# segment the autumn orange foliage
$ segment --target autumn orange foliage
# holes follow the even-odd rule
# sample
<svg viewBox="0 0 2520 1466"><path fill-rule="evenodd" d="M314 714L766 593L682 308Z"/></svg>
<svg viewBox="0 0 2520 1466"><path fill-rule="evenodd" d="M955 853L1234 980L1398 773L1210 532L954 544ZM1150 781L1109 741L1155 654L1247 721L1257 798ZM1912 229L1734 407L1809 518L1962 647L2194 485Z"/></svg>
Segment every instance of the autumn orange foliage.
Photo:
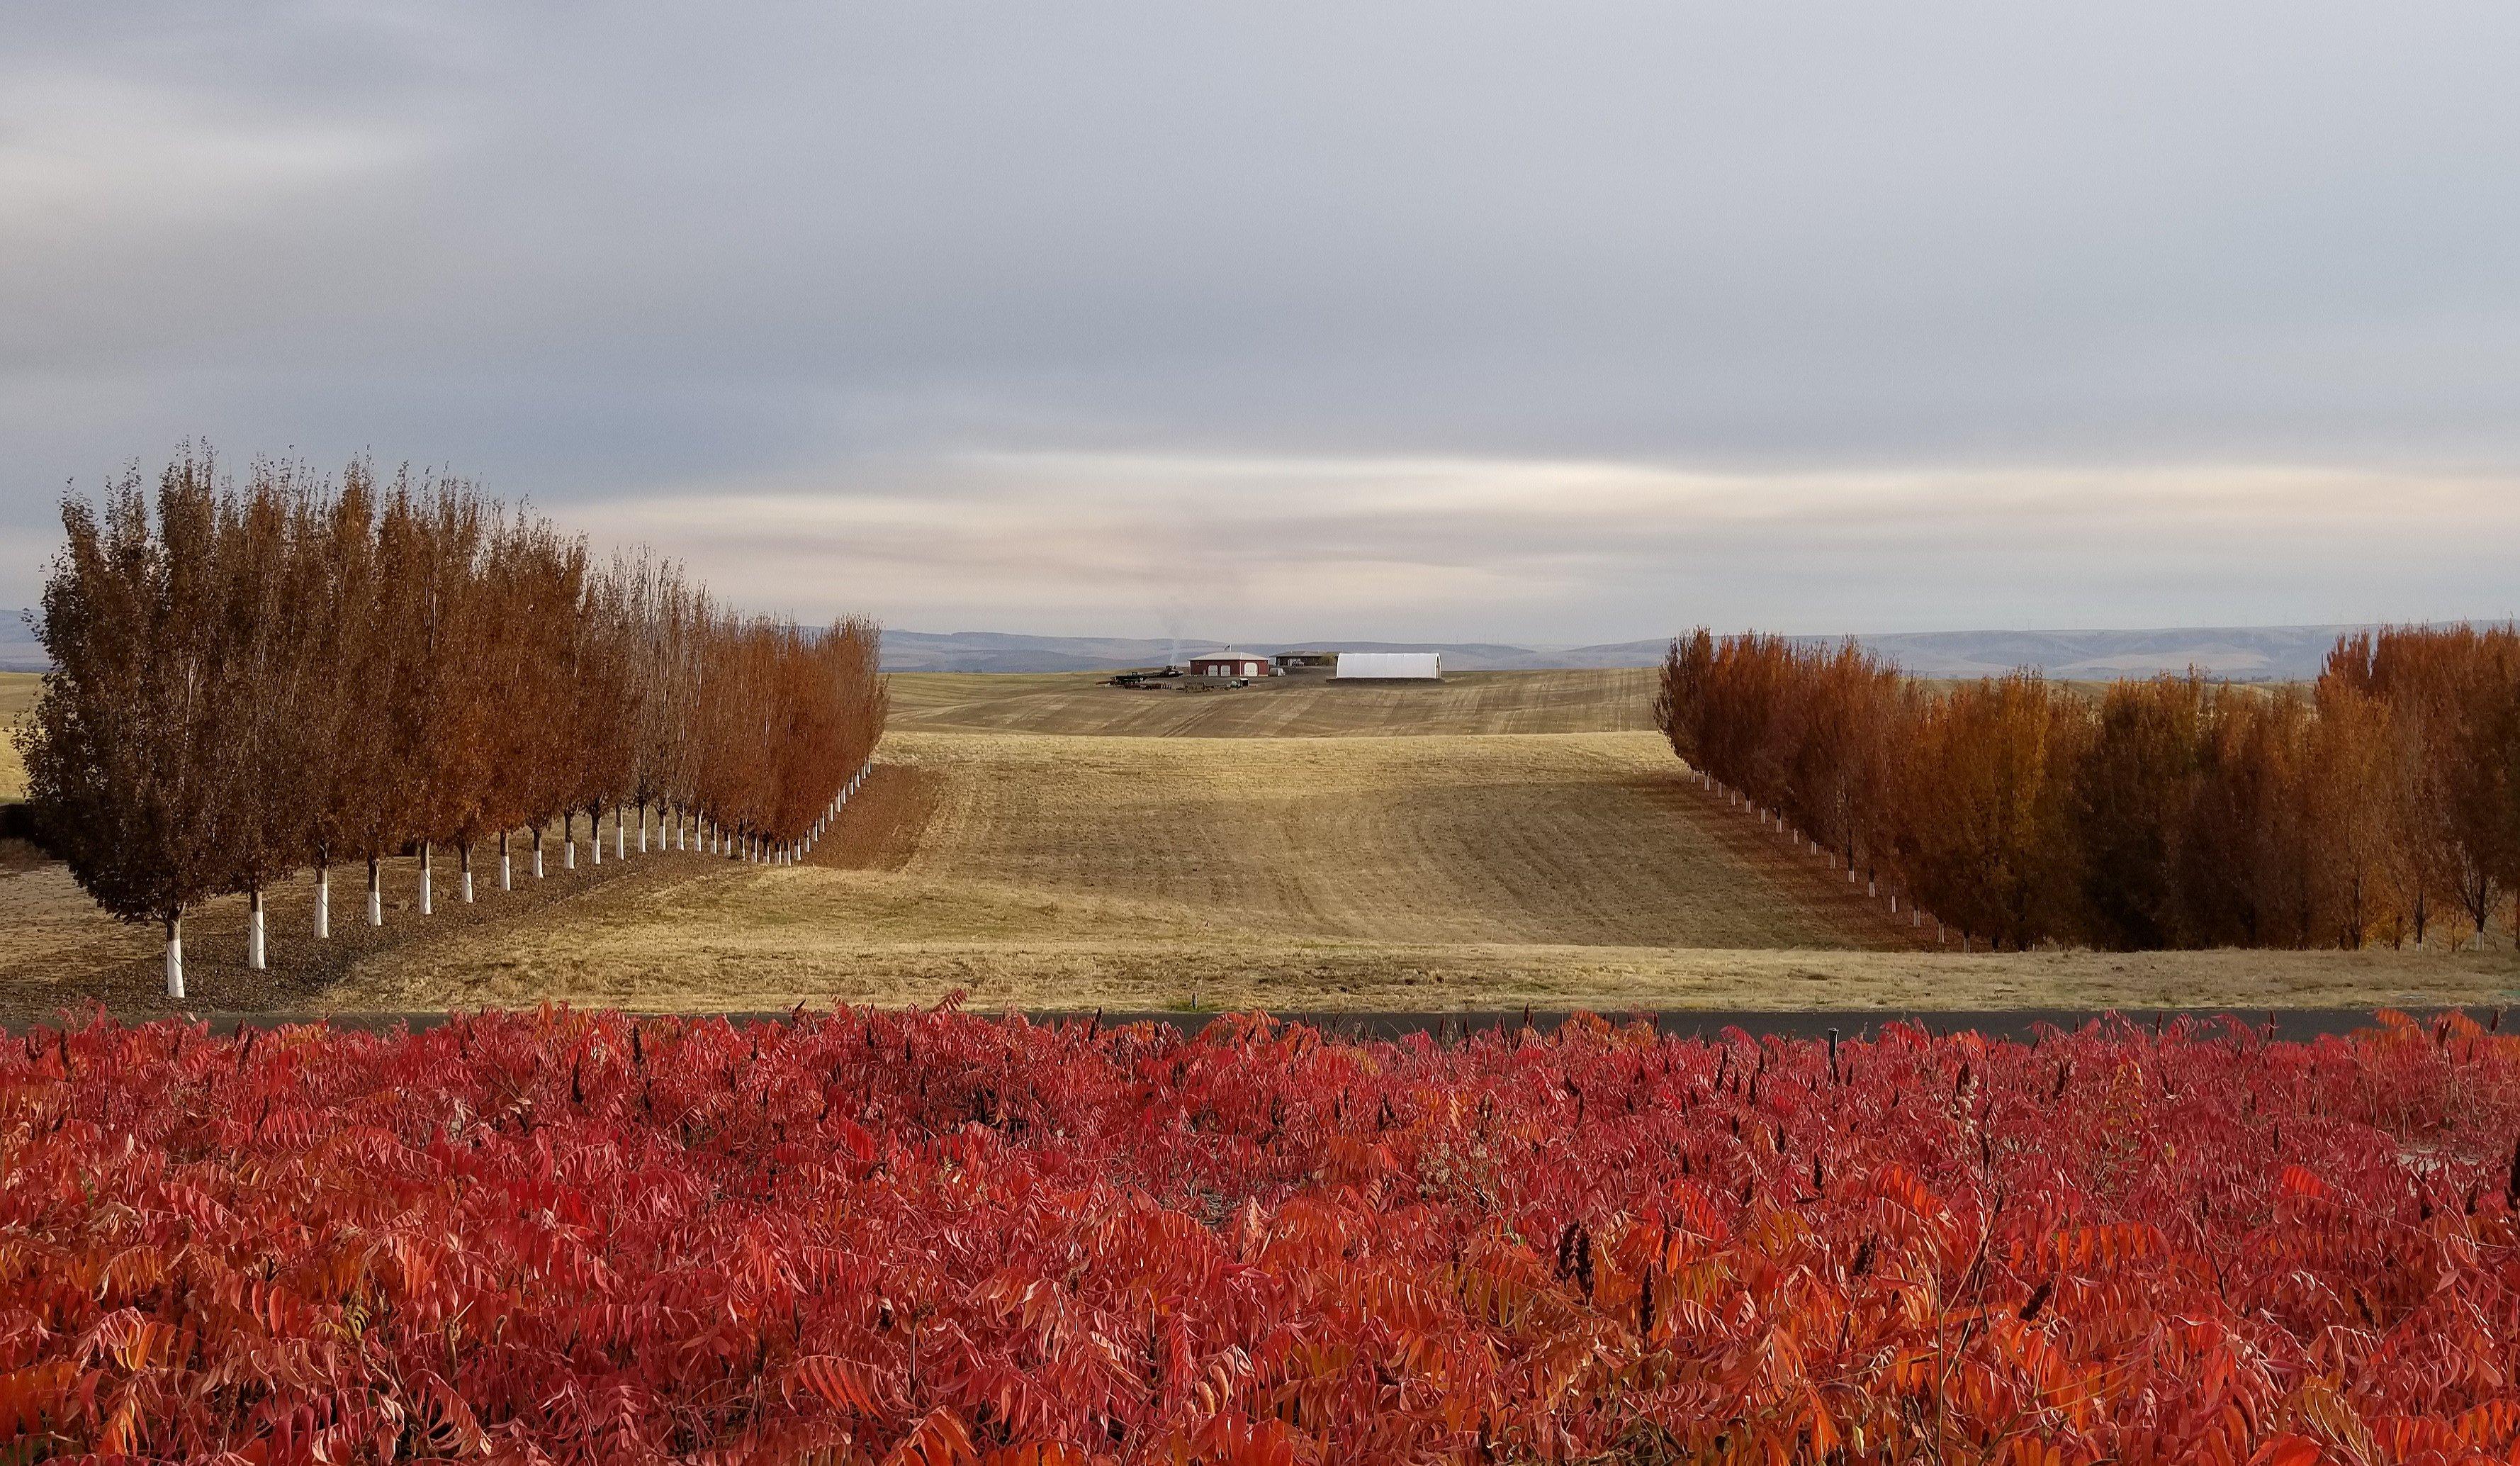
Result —
<svg viewBox="0 0 2520 1466"><path fill-rule="evenodd" d="M298 868L323 872L320 935L329 935L329 869L345 856L366 860L373 921L381 922L380 862L400 850L456 854L462 899L472 899L474 851L494 842L506 870L512 835L530 839L537 875L546 835L558 833L573 865L581 815L599 844L609 813L613 853L648 850L651 826L668 846L784 859L801 854L872 756L886 715L875 625L858 618L810 628L726 610L668 562L641 552L591 566L585 544L460 479L401 472L382 484L363 460L331 477L294 462L255 461L239 483L207 450L186 450L149 486L135 466L93 504L72 495L62 505L66 539L48 576L39 632L55 664L22 737L36 825L77 881L117 918L163 923L170 942L169 996L181 996L181 917L211 895L246 893L258 914L263 891Z"/></svg>
<svg viewBox="0 0 2520 1466"><path fill-rule="evenodd" d="M2424 944L2450 924L2453 941L2512 935L2510 900L2520 889L2520 636L2510 627L2398 628L2343 638L2310 690L2226 686L2194 676L2120 681L2094 691L2021 673L1940 688L1917 684L1851 642L1832 647L1761 634L1717 638L1702 629L1672 645L1656 712L1676 751L1697 770L1822 848L1830 861L1971 939L2022 947L2054 940L2113 948Z"/></svg>
<svg viewBox="0 0 2520 1466"><path fill-rule="evenodd" d="M18 1459L92 1454L272 1462L411 1459L960 1462L1770 1461L2508 1462L2520 1448L2520 1044L2455 1015L2428 1025L2390 1014L2356 1037L2274 1043L2240 1026L2093 1027L2028 1044L1896 1026L1849 1042L1675 1038L1581 1017L1557 1031L1356 1045L1254 1017L1203 1031L843 1011L756 1025L557 1012L463 1018L408 1037L298 1029L224 1040L177 1024L39 1031L0 1047L0 1426Z"/></svg>

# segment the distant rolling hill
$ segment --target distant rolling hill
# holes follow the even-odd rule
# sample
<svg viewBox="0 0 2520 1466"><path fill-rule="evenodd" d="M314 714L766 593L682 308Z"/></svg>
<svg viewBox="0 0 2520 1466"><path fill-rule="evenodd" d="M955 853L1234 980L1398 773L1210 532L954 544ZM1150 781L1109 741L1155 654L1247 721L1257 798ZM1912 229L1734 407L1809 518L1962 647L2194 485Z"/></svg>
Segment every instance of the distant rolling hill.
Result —
<svg viewBox="0 0 2520 1466"><path fill-rule="evenodd" d="M0 671L41 671L49 668L50 663L22 611L0 611Z"/></svg>
<svg viewBox="0 0 2520 1466"><path fill-rule="evenodd" d="M1874 634L1856 639L1916 676L1976 678L2029 665L2056 678L2087 680L2183 672L2192 666L2208 676L2234 681L2298 681L2315 677L2335 638L2360 626L2326 625L2129 630L1993 630ZM1042 636L992 632L928 633L886 629L881 648L886 671L1046 672L1147 666L1225 648L1225 643L1203 639ZM1618 668L1659 664L1668 641L1649 639L1586 646L1359 641L1233 644L1240 650L1264 654L1285 651L1437 651L1451 670ZM21 613L0 612L0 671L42 671L49 663Z"/></svg>
<svg viewBox="0 0 2520 1466"><path fill-rule="evenodd" d="M2309 626L2032 631L2002 630L1873 634L1857 640L1918 677L1977 677L2032 666L2055 678L2087 680L2183 672L2191 667L2208 676L2234 681L2281 681L2314 678L2337 637L2360 626ZM1225 648L1219 641L1152 638L1071 638L978 632L939 634L885 630L882 662L888 671L1065 671L1152 665ZM1448 668L1462 670L1605 668L1652 665L1661 660L1667 640L1646 640L1571 647L1478 643L1327 642L1234 644L1240 650L1265 654L1282 651L1437 651Z"/></svg>

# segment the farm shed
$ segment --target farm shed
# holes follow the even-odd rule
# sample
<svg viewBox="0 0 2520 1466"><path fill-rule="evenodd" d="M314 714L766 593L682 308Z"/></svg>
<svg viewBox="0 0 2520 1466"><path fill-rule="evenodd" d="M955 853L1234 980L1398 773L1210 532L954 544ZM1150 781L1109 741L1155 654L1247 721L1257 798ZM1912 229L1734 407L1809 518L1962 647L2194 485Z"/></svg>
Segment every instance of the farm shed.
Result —
<svg viewBox="0 0 2520 1466"><path fill-rule="evenodd" d="M1265 656L1228 652L1192 657L1189 662L1190 675L1196 676L1234 678L1253 678L1274 675L1270 660Z"/></svg>
<svg viewBox="0 0 2520 1466"><path fill-rule="evenodd" d="M1441 680L1440 653L1342 653L1338 655L1335 678L1343 680Z"/></svg>

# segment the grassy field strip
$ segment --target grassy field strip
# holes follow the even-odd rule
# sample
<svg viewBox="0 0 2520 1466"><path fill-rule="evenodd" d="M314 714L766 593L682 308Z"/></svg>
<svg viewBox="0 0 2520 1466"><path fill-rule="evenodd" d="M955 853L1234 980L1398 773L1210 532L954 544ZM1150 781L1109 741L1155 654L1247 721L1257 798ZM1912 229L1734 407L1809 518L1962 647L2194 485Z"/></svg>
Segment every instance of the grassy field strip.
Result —
<svg viewBox="0 0 2520 1466"><path fill-rule="evenodd" d="M1656 672L1649 668L1610 670L1456 673L1435 686L1342 685L1312 675L1258 680L1246 688L1207 692L1109 689L1099 673L988 674L904 673L889 677L894 732L946 731L1149 737L1256 738L1648 731Z"/></svg>
<svg viewBox="0 0 2520 1466"><path fill-rule="evenodd" d="M1267 740L1162 739L900 734L887 754L943 771L947 794L911 871L1024 888L1175 901L1200 917L1281 935L1407 943L1515 942L1719 947L1847 945L1850 936L1833 915L1748 867L1684 808L1689 795L1680 767L1654 734L1614 733Z"/></svg>
<svg viewBox="0 0 2520 1466"><path fill-rule="evenodd" d="M1604 1009L2282 1006L2504 1000L2515 982L2510 954L2248 953L1953 955L1910 950L1851 950L1829 905L1854 901L1767 848L1768 839L1695 797L1656 739L1634 734L1258 741L907 734L888 739L882 758L933 781L928 822L900 869L726 867L612 893L363 963L336 999L369 1008L565 1000L708 1011L827 1002L931 1003L959 987L978 1009L1206 1007L1445 1010L1525 1005ZM1547 825L1526 848L1491 837L1488 814L1501 808Z"/></svg>
<svg viewBox="0 0 2520 1466"><path fill-rule="evenodd" d="M10 733L31 709L41 681L40 674L23 672L0 672L0 803L24 798L24 765Z"/></svg>

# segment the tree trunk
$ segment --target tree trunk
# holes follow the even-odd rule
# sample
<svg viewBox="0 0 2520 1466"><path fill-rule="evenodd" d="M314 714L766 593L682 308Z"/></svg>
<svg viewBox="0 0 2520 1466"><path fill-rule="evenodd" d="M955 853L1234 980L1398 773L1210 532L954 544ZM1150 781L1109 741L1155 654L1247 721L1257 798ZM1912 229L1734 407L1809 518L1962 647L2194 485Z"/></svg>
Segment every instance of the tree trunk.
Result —
<svg viewBox="0 0 2520 1466"><path fill-rule="evenodd" d="M422 918L433 915L431 872L431 844L424 840L420 845L418 913Z"/></svg>
<svg viewBox="0 0 2520 1466"><path fill-rule="evenodd" d="M593 865L600 867L603 862L603 833L601 825L601 807L590 807L591 840L590 844Z"/></svg>
<svg viewBox="0 0 2520 1466"><path fill-rule="evenodd" d="M180 1000L186 996L183 962L181 911L164 918L165 943L164 970L165 996Z"/></svg>
<svg viewBox="0 0 2520 1466"><path fill-rule="evenodd" d="M543 849L545 835L543 828L538 825L534 831L531 864L532 875L538 880L544 878Z"/></svg>
<svg viewBox="0 0 2520 1466"><path fill-rule="evenodd" d="M318 940L329 939L330 908L329 861L319 860L316 872L316 894L314 917L314 934Z"/></svg>
<svg viewBox="0 0 2520 1466"><path fill-rule="evenodd" d="M475 900L471 860L472 841L466 840L459 843L459 856L461 900L470 905Z"/></svg>
<svg viewBox="0 0 2520 1466"><path fill-rule="evenodd" d="M249 889L248 920L246 964L248 969L257 971L266 969L266 915L264 894L258 884Z"/></svg>
<svg viewBox="0 0 2520 1466"><path fill-rule="evenodd" d="M573 810L563 814L563 868L567 870L575 870L575 849L573 830Z"/></svg>
<svg viewBox="0 0 2520 1466"><path fill-rule="evenodd" d="M500 870L500 888L504 893L513 890L513 880L509 831L502 830L499 837Z"/></svg>
<svg viewBox="0 0 2520 1466"><path fill-rule="evenodd" d="M615 817L614 831L616 859L626 859L628 851L626 838L626 807L617 805L614 809Z"/></svg>
<svg viewBox="0 0 2520 1466"><path fill-rule="evenodd" d="M380 856L372 851L368 857L367 905L367 923L371 928L382 926L382 907Z"/></svg>
<svg viewBox="0 0 2520 1466"><path fill-rule="evenodd" d="M647 801L641 800L638 805L638 811L640 815L637 846L638 853L643 855L649 852L647 810Z"/></svg>

